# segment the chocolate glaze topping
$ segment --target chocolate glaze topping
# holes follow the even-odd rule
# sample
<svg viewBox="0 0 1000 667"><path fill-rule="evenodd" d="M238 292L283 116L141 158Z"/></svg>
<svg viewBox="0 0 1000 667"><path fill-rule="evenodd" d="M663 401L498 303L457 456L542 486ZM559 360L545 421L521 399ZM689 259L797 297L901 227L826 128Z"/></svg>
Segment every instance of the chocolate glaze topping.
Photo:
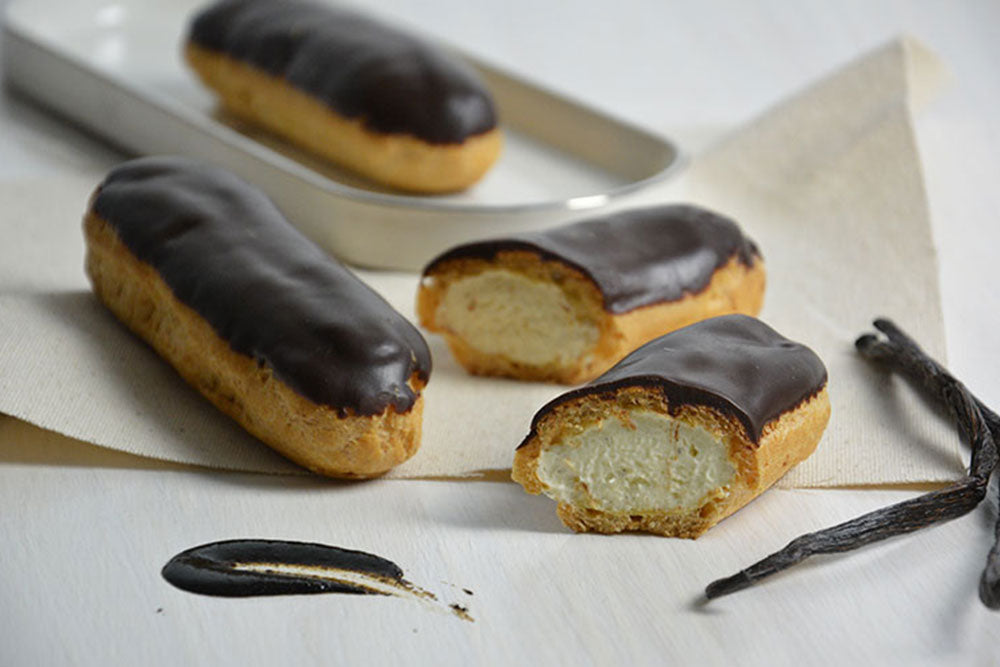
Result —
<svg viewBox="0 0 1000 667"><path fill-rule="evenodd" d="M341 416L381 414L389 405L403 413L412 407L417 397L407 383L413 374L426 383L431 369L430 353L421 334L383 299L292 227L264 194L227 171L181 158L151 157L130 161L116 167L99 187L92 203L92 211L110 225L127 248L140 260L152 266L180 300L201 315L233 350L271 368L275 377L309 400L335 408Z"/></svg>
<svg viewBox="0 0 1000 667"><path fill-rule="evenodd" d="M173 557L162 570L162 576L174 586L190 592L223 597L238 597L317 593L386 594L363 586L330 578L287 573L241 570L237 565L269 565L304 566L320 570L327 568L366 575L404 586L403 571L393 562L372 554L322 544L251 539L216 542L189 549Z"/></svg>
<svg viewBox="0 0 1000 667"><path fill-rule="evenodd" d="M544 231L460 245L435 258L424 270L425 275L448 260L472 258L492 260L503 251L524 250L536 253L545 259L560 261L577 269L593 280L603 295L605 310L618 314L660 302L673 301L706 288L716 270L736 257L746 266L752 266L761 256L755 244L744 236L734 221L710 211L689 205L670 205L626 211Z"/></svg>
<svg viewBox="0 0 1000 667"><path fill-rule="evenodd" d="M736 418L743 424L751 441L759 442L765 425L819 393L827 383L827 372L820 358L807 347L787 339L759 320L745 315L726 315L705 320L660 337L640 347L604 374L585 386L562 395L542 407L534 417L531 432L521 446L531 439L540 420L558 405L588 395L609 394L626 387L646 387L662 390L673 412L684 405L704 405Z"/></svg>
<svg viewBox="0 0 1000 667"><path fill-rule="evenodd" d="M496 113L488 91L470 67L425 43L351 11L300 0L281 2L273 0L224 0L201 11L192 22L189 39L197 46L221 53L266 72L315 97L346 118L361 118L368 129L384 133L405 133L436 144L461 143L469 137L489 131L496 126Z"/></svg>

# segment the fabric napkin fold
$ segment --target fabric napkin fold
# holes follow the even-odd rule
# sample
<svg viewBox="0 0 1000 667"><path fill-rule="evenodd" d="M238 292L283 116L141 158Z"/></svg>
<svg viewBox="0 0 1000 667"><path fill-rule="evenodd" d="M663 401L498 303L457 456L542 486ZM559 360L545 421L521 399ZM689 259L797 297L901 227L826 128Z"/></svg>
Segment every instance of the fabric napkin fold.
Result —
<svg viewBox="0 0 1000 667"><path fill-rule="evenodd" d="M783 486L847 486L939 482L956 477L963 470L959 444L951 429L902 382L864 364L853 352L852 340L878 315L888 315L916 334L930 352L943 360L944 335L929 214L911 118L912 107L931 96L942 73L936 58L913 40L904 38L877 49L782 103L691 162L683 176L646 196L647 203L673 201L697 202L736 218L763 249L769 275L764 319L788 337L810 344L828 364L834 415L817 453L778 482ZM143 344L110 316L91 294L82 270L83 244L79 223L91 191L104 175L100 170L79 169L54 179L0 185L0 207L8 221L0 251L0 412L48 430L35 430L50 454L55 433L148 458L232 470L278 473L302 473L216 411ZM440 338L429 337L435 368L426 392L423 445L416 456L387 475L391 478L493 477L510 466L514 448L525 434L535 410L565 387L471 377L455 363ZM418 277L410 274L358 271L359 275L411 319ZM32 439L22 423L0 417L0 441L14 432L19 447L30 448Z"/></svg>

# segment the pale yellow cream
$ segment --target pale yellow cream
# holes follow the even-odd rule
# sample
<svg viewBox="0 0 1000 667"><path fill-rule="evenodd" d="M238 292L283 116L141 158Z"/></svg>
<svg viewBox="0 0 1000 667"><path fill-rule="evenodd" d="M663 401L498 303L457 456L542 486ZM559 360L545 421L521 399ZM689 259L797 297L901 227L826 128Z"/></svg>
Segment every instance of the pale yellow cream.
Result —
<svg viewBox="0 0 1000 667"><path fill-rule="evenodd" d="M539 456L537 476L545 486L544 493L558 502L609 512L638 514L651 511L693 510L714 497L724 496L736 470L729 458L727 445L705 429L691 426L659 413L643 410L631 412L629 424L616 417L607 419L558 445L545 448Z"/></svg>
<svg viewBox="0 0 1000 667"><path fill-rule="evenodd" d="M586 354L597 342L600 332L594 323L581 321L563 290L556 284L534 280L518 273L500 269L492 269L455 281L447 290L436 314L439 323L462 338L466 344L483 354L502 356L513 362L535 365L568 364Z"/></svg>

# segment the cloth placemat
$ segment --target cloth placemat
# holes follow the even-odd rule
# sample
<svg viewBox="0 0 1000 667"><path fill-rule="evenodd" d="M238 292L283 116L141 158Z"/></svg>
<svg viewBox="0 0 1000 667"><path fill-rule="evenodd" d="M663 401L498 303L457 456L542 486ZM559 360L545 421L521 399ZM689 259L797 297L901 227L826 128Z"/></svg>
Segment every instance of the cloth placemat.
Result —
<svg viewBox="0 0 1000 667"><path fill-rule="evenodd" d="M816 454L778 482L785 487L875 485L938 482L954 478L962 469L959 445L951 429L900 381L863 364L853 352L852 340L878 315L888 315L916 334L930 352L943 360L944 335L928 209L910 110L933 91L941 75L940 63L914 40L901 38L863 57L777 106L692 162L682 177L648 196L649 202L688 201L703 204L736 218L764 250L769 283L762 317L785 335L811 345L829 366L833 418ZM80 221L89 195L104 173L78 167L56 178L0 185L4 243L0 247L0 412L46 429L36 431L50 453L54 433L154 459L241 471L302 473L211 407L147 347L130 334L93 298L82 270L83 248ZM510 467L514 447L526 433L535 410L565 387L468 376L453 360L440 338L429 336L435 367L425 394L423 445L415 457L387 475L394 478L494 477ZM358 274L411 319L417 276L359 270ZM0 419L0 439L15 433L21 448L31 447L30 429L12 419Z"/></svg>

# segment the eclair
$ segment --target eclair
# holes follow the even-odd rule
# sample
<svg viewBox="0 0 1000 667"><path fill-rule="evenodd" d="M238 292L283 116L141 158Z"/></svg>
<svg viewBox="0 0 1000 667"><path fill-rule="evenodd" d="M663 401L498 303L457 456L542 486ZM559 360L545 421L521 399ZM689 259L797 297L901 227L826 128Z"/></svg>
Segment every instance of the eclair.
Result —
<svg viewBox="0 0 1000 667"><path fill-rule="evenodd" d="M299 146L377 182L396 188L419 193L439 193L463 190L479 179L498 158L502 142L493 100L476 73L466 64L423 41L346 9L300 0L223 0L204 9L193 19L185 46L186 60L203 82L218 95L224 108L237 116L269 130Z"/></svg>
<svg viewBox="0 0 1000 667"><path fill-rule="evenodd" d="M761 321L744 315L727 315L703 321L648 342L600 377L549 402L535 414L529 434L515 452L512 475L530 494L543 493L558 502L557 514L574 531L606 533L637 531L694 539L750 501L814 451L830 418L826 366L808 347L786 339Z"/></svg>
<svg viewBox="0 0 1000 667"><path fill-rule="evenodd" d="M423 389L431 371L430 351L420 333L375 292L299 233L264 194L227 171L181 158L152 157L129 161L115 168L97 188L84 219L86 270L98 298L125 324L148 343L215 406L276 451L315 472L333 477L358 478L377 476L413 455L420 444Z"/></svg>
<svg viewBox="0 0 1000 667"><path fill-rule="evenodd" d="M575 384L595 378L645 341L700 320L728 313L757 314L762 306L765 283L764 263L757 247L732 220L704 209L682 204L631 210L544 231L460 245L441 254L425 267L416 302L421 326L444 336L455 358L471 373Z"/></svg>

